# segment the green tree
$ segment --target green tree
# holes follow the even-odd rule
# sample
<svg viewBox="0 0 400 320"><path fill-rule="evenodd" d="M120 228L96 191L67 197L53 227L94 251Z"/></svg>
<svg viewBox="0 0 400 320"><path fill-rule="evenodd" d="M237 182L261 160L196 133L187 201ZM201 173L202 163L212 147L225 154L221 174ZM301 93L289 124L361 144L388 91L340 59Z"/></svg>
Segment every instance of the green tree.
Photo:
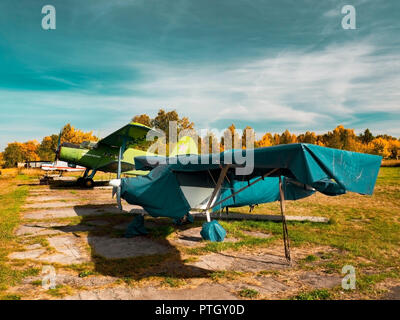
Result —
<svg viewBox="0 0 400 320"><path fill-rule="evenodd" d="M18 162L23 162L24 160L24 156L22 146L22 144L17 142L13 142L15 143L9 143L5 149L3 153L4 165L7 168L12 167L16 167Z"/></svg>
<svg viewBox="0 0 400 320"><path fill-rule="evenodd" d="M374 136L373 135L368 128L363 132L365 133L361 133L359 136L360 141L364 144L367 144L373 141L371 140L374 140Z"/></svg>
<svg viewBox="0 0 400 320"><path fill-rule="evenodd" d="M172 120L177 122L177 127L178 135L182 130L187 129L193 129L194 127L194 123L189 121L190 120L186 117L180 118L176 110L174 110L167 112L165 110L161 109L158 112L157 116L151 121L152 126L156 128L161 130L168 135L169 129L169 124Z"/></svg>
<svg viewBox="0 0 400 320"><path fill-rule="evenodd" d="M357 151L358 149L356 136L353 129L345 129L342 125L338 125L332 132L330 131L326 134L323 135L324 146L328 147L333 148L353 151Z"/></svg>
<svg viewBox="0 0 400 320"><path fill-rule="evenodd" d="M44 137L41 143L38 148L38 154L41 160L44 161L53 161L54 159L58 141L58 135L56 134L52 134L54 135Z"/></svg>

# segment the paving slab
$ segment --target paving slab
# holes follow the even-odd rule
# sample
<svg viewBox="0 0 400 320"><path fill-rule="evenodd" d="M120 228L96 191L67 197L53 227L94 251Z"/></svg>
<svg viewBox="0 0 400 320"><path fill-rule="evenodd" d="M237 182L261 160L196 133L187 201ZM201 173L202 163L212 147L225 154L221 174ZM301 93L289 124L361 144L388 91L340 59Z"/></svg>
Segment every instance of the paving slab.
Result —
<svg viewBox="0 0 400 320"><path fill-rule="evenodd" d="M257 291L260 295L267 296L279 293L284 292L290 288L286 285L275 279L271 276L257 276L254 280L255 283L248 283L236 281L226 283L225 285L230 288L237 293L242 290L247 289L252 289Z"/></svg>
<svg viewBox="0 0 400 320"><path fill-rule="evenodd" d="M65 200L90 200L90 198L94 195L80 194L75 195L71 194L57 194L53 195L43 195L31 196L27 197L26 201L29 202L57 202ZM95 194L96 200L107 201L111 201L115 202L115 200L111 199L111 196L107 194L108 195Z"/></svg>
<svg viewBox="0 0 400 320"><path fill-rule="evenodd" d="M90 260L90 256L85 248L85 241L80 242L77 237L71 236L55 236L57 237L46 238L50 246L54 248L56 252L49 255L43 255L37 258L37 260L50 263L56 263L69 265L70 264L77 264L91 261Z"/></svg>
<svg viewBox="0 0 400 320"><path fill-rule="evenodd" d="M389 292L383 296L382 300L400 300L400 286L395 286L391 288L390 288Z"/></svg>
<svg viewBox="0 0 400 320"><path fill-rule="evenodd" d="M110 222L109 222L105 220L93 220L89 221L85 221L85 224L91 226L96 226L101 227L110 225Z"/></svg>
<svg viewBox="0 0 400 320"><path fill-rule="evenodd" d="M16 230L15 233L18 236L25 236L29 237L38 236L59 234L66 233L81 232L94 230L95 228L94 226L82 225L80 224L76 225L72 225L60 223L56 223L52 222L53 223L29 223L20 225Z"/></svg>
<svg viewBox="0 0 400 320"><path fill-rule="evenodd" d="M133 257L150 255L159 254L164 254L168 252L169 248L155 241L143 236L139 236L131 238L120 238L98 237L88 237L88 241L94 250L95 253L106 258L111 259L129 258Z"/></svg>
<svg viewBox="0 0 400 320"><path fill-rule="evenodd" d="M71 201L67 201L45 202L40 202L28 203L23 206L24 209L33 209L54 208L58 208L73 207L85 205L107 205L114 204L116 200L109 199L111 200L107 200L103 199L105 200L89 200ZM74 200L77 200L75 196Z"/></svg>
<svg viewBox="0 0 400 320"><path fill-rule="evenodd" d="M77 238L73 236L55 236L57 237L46 238L49 244L56 251L50 254L46 254L46 249L35 249L18 252L15 252L9 255L9 258L14 259L30 259L39 261L43 262L65 264L67 265L72 264L77 264L90 261L89 253L85 249L85 242L83 241L79 242Z"/></svg>
<svg viewBox="0 0 400 320"><path fill-rule="evenodd" d="M103 286L111 284L117 281L119 279L114 277L108 276L104 276L92 275L84 277L80 277L77 275L66 274L58 272L57 271L55 279L55 285L68 285L72 287L79 287L77 288L85 287L90 288ZM42 280L43 276L41 274L40 276L36 276L24 278L22 281L23 284L28 284L34 281Z"/></svg>
<svg viewBox="0 0 400 320"><path fill-rule="evenodd" d="M129 222L125 222L114 226L112 227L117 230L121 230L123 231L127 229L129 224L131 223Z"/></svg>
<svg viewBox="0 0 400 320"><path fill-rule="evenodd" d="M194 247L204 245L205 242L203 240L200 234L201 228L202 227L197 227L199 228L191 228L178 232L177 236L178 237L172 241L176 243L178 243L177 244L189 247Z"/></svg>
<svg viewBox="0 0 400 320"><path fill-rule="evenodd" d="M121 214L121 211L114 205L107 205L94 207L84 206L79 205L79 206L67 208L38 210L30 212L24 212L24 219L46 219L63 218L81 216L94 216L108 214ZM146 213L142 207L133 205L125 205L124 208L124 213L130 212L131 213Z"/></svg>
<svg viewBox="0 0 400 320"><path fill-rule="evenodd" d="M191 265L200 268L213 271L222 270L227 270L247 272L256 272L266 270L281 269L289 267L284 257L279 256L266 253L258 253L250 254L233 252L235 253L214 253L201 256L198 261L189 264Z"/></svg>
<svg viewBox="0 0 400 320"><path fill-rule="evenodd" d="M341 285L342 277L334 275L322 274L317 273L313 272L309 272L302 274L299 278L301 281L306 283L312 287L317 289L321 289L332 288Z"/></svg>
<svg viewBox="0 0 400 320"><path fill-rule="evenodd" d="M212 219L223 220L246 220L269 221L282 221L281 215L275 215L253 214L231 213L227 214L223 213L221 214L212 214ZM330 218L316 216L285 216L286 221L309 222L328 223ZM194 217L195 219L202 220L206 219L206 214L202 212L190 212Z"/></svg>
<svg viewBox="0 0 400 320"><path fill-rule="evenodd" d="M78 196L70 194L72 195L36 195L27 197L26 200L28 202L37 202L52 201L71 200L76 200Z"/></svg>
<svg viewBox="0 0 400 320"><path fill-rule="evenodd" d="M36 259L46 252L46 250L44 249L35 249L31 250L23 251L11 253L8 257L11 259L23 260L28 259Z"/></svg>
<svg viewBox="0 0 400 320"><path fill-rule="evenodd" d="M236 300L239 298L230 290L233 290L223 284L215 283L207 284L202 284L195 288L173 289L161 289L154 287L137 288L121 287L110 288L99 290L83 291L75 295L68 296L63 299L68 300Z"/></svg>

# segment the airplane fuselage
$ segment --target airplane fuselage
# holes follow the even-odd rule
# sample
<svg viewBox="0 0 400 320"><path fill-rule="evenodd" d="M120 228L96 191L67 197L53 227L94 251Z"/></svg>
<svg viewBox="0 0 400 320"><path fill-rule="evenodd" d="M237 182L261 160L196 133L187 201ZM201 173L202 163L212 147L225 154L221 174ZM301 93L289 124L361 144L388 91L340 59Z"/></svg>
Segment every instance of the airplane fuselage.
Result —
<svg viewBox="0 0 400 320"><path fill-rule="evenodd" d="M118 158L119 148L113 148L108 146L100 145L92 149L83 148L78 145L70 145L68 146L61 146L60 150L59 159L66 162L85 167L85 168L105 172L117 172L118 164ZM148 152L132 148L127 148L123 154L121 165L121 171L128 174L143 174L143 171L137 172L135 171L134 158L138 156L142 156L147 154Z"/></svg>

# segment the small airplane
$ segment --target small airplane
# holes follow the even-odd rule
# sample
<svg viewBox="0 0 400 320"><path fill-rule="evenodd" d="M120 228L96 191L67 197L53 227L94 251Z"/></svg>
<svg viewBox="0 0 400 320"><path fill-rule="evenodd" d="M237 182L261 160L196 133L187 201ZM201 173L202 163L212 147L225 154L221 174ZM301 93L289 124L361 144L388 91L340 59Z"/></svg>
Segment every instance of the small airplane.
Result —
<svg viewBox="0 0 400 320"><path fill-rule="evenodd" d="M53 171L59 172L62 174L64 172L81 172L85 170L87 168L76 165L67 163L69 162L61 161L57 160L57 161L50 163L45 163L41 165L41 169L47 172L55 172Z"/></svg>
<svg viewBox="0 0 400 320"><path fill-rule="evenodd" d="M239 175L235 170L247 164L236 160L246 158L247 150L231 150L216 154L179 156L165 158L157 156L139 156L134 159L136 170L150 170L149 174L134 178L114 179L109 182L120 193L119 204L121 197L129 203L142 206L147 213L154 217L169 217L181 222L192 221L190 209L199 209L206 214L207 222L203 224L201 235L205 240L223 241L226 233L222 226L215 220L211 221L210 211L215 211L230 207L259 204L276 201L280 201L280 205L283 228L283 236L286 258L290 264L290 248L285 216L285 200L296 200L310 196L317 191L330 196L340 195L350 191L365 195L372 195L382 158L378 156L347 151L300 143L253 149L253 171ZM130 235L146 234L143 216L136 216L128 227Z"/></svg>
<svg viewBox="0 0 400 320"><path fill-rule="evenodd" d="M66 142L61 143L61 131L58 140L58 144L55 157L55 162L61 160L74 165L86 168L82 177L78 178L77 184L90 189L94 184L93 178L98 171L117 173L118 180L122 173L135 176L146 175L148 172L141 170L135 170L135 166L134 159L139 156L156 156L156 154L131 147L144 143L148 134L160 137L161 133L156 130L139 123L131 122L102 139L96 142L85 141L78 145ZM169 156L175 156L183 154L198 154L197 146L191 137L187 136L183 136L176 144ZM122 209L119 192L114 187L113 194L117 193L118 205L121 210Z"/></svg>
<svg viewBox="0 0 400 320"><path fill-rule="evenodd" d="M55 161L64 161L68 163L85 168L84 175L77 180L78 185L89 188L93 187L94 183L93 179L97 171L117 173L118 179L122 173L130 175L142 175L147 173L142 171L136 171L133 159L138 156L147 155L146 151L133 148L132 145L137 145L145 141L147 134L151 131L157 132L155 130L139 123L131 122L97 142L85 141L80 144L75 144L66 142L60 143L61 137L60 133L56 152Z"/></svg>

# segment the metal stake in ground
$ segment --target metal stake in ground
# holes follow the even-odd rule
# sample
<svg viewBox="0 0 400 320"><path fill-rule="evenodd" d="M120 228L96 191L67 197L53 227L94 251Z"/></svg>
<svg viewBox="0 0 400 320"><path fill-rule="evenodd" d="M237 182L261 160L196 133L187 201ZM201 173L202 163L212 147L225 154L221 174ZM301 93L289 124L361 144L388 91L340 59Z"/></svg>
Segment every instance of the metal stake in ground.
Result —
<svg viewBox="0 0 400 320"><path fill-rule="evenodd" d="M283 187L282 180L281 176L279 176L279 181L280 201L280 206L282 218L283 232L283 236L285 252L285 256L290 266L291 263L290 250L290 243L289 238L286 221L285 214L285 199Z"/></svg>
<svg viewBox="0 0 400 320"><path fill-rule="evenodd" d="M220 176L209 200L205 209L205 210L207 217L207 222L209 222L211 221L210 214L209 210L215 197L216 197L221 187L223 181L230 166L231 165L225 165L221 170Z"/></svg>

